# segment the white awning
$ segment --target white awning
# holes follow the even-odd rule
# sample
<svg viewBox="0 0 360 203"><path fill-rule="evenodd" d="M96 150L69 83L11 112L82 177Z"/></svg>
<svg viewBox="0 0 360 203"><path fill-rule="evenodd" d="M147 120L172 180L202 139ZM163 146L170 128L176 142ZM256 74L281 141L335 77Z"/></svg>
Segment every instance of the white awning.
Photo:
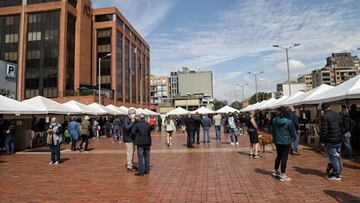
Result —
<svg viewBox="0 0 360 203"><path fill-rule="evenodd" d="M188 111L180 107L176 107L178 108L172 110L167 113L167 115L184 115L188 113Z"/></svg>
<svg viewBox="0 0 360 203"><path fill-rule="evenodd" d="M115 111L118 113L115 115L128 115L128 112L124 110L119 108L120 107L118 107L114 105L110 104L105 107L108 109L110 109Z"/></svg>
<svg viewBox="0 0 360 203"><path fill-rule="evenodd" d="M201 107L196 110L190 113L195 114L197 113L202 114L211 114L216 113L214 111L202 106L203 107Z"/></svg>
<svg viewBox="0 0 360 203"><path fill-rule="evenodd" d="M82 113L83 114L93 115L97 115L97 113L92 109L88 107L88 106L76 101L72 100L70 101L62 104L76 111L78 111Z"/></svg>
<svg viewBox="0 0 360 203"><path fill-rule="evenodd" d="M24 114L47 114L47 112L45 111L40 110L34 107L23 103L16 100L11 99L7 97L0 95L0 114L13 114L17 115Z"/></svg>
<svg viewBox="0 0 360 203"><path fill-rule="evenodd" d="M102 105L97 103L93 103L87 106L93 109L95 109L93 110L100 113L97 115L117 115L117 112L111 109L109 109Z"/></svg>
<svg viewBox="0 0 360 203"><path fill-rule="evenodd" d="M302 94L295 98L290 100L286 100L288 101L284 102L284 105L289 106L295 106L303 104L307 104L307 100L310 100L317 97L316 96L320 95L319 94L334 88L335 87L328 85L324 84L320 85L320 86Z"/></svg>
<svg viewBox="0 0 360 203"><path fill-rule="evenodd" d="M47 98L41 96L37 96L23 101L20 103L26 104L33 107L38 111L44 112L47 114L81 114L81 112L70 108L57 102Z"/></svg>
<svg viewBox="0 0 360 203"><path fill-rule="evenodd" d="M216 111L218 113L231 113L238 112L240 111L236 109L227 105L223 107Z"/></svg>

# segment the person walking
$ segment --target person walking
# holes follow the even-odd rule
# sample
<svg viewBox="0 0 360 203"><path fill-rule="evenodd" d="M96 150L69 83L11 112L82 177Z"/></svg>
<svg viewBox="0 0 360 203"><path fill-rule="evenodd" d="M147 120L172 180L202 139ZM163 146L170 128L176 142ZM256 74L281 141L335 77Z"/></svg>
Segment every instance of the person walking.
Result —
<svg viewBox="0 0 360 203"><path fill-rule="evenodd" d="M158 128L158 132L161 132L162 130L162 121L163 123L161 116L158 116L157 121Z"/></svg>
<svg viewBox="0 0 360 203"><path fill-rule="evenodd" d="M127 164L125 165L128 171L131 171L135 169L135 168L133 165L134 146L133 144L134 140L132 134L132 129L134 125L135 121L135 117L136 113L135 109L129 109L128 112L128 116L124 118L123 129L124 134L123 138L123 142L125 143L126 148L127 160Z"/></svg>
<svg viewBox="0 0 360 203"><path fill-rule="evenodd" d="M197 111L194 117L194 122L195 120L194 127L194 133L196 136L196 143L199 144L200 144L200 131L201 121L202 123L200 116L198 112Z"/></svg>
<svg viewBox="0 0 360 203"><path fill-rule="evenodd" d="M290 153L291 143L292 137L295 137L295 133L293 121L288 118L288 109L285 107L280 107L279 114L278 116L273 119L273 137L277 152L277 156L275 160L273 176L279 178L281 182L282 181L291 181L291 178L286 175L286 168L288 157L289 151ZM281 163L281 172L278 171L280 165Z"/></svg>
<svg viewBox="0 0 360 203"><path fill-rule="evenodd" d="M230 130L231 136L230 134L231 141L230 145L234 146L235 145L239 145L238 140L237 133L237 129L234 117L235 116L231 113L229 113L228 118L228 123Z"/></svg>
<svg viewBox="0 0 360 203"><path fill-rule="evenodd" d="M113 133L112 128L113 130L113 124L111 119L106 119L105 124L105 133L106 137L113 137Z"/></svg>
<svg viewBox="0 0 360 203"><path fill-rule="evenodd" d="M4 134L5 134L5 143L6 153L9 155L14 153L15 151L15 136L16 132L15 127L15 122L13 121L11 121L7 127Z"/></svg>
<svg viewBox="0 0 360 203"><path fill-rule="evenodd" d="M195 132L195 121L193 117L190 113L187 113L187 117L185 121L186 130L187 134L187 147L189 148L193 148Z"/></svg>
<svg viewBox="0 0 360 203"><path fill-rule="evenodd" d="M325 102L321 104L321 108L324 112L321 123L321 129L320 142L325 148L325 152L327 156L328 160L327 175L325 178L328 180L337 180L337 181L341 180L342 164L341 151L341 147L343 139L343 123L339 114L331 110L329 103Z"/></svg>
<svg viewBox="0 0 360 203"><path fill-rule="evenodd" d="M294 126L294 135L291 147L291 154L294 155L299 155L298 150L299 142L299 138L298 131L300 127L299 124L299 120L295 112L294 106L293 108L292 106L288 109L290 109L288 116L289 116L289 119L293 122Z"/></svg>
<svg viewBox="0 0 360 203"><path fill-rule="evenodd" d="M210 143L210 133L211 123L211 119L205 114L203 117L202 121L203 131L203 141L204 145L206 143Z"/></svg>
<svg viewBox="0 0 360 203"><path fill-rule="evenodd" d="M154 126L151 125L146 122L145 115L140 113L139 118L140 120L133 125L131 132L134 136L134 143L137 147L138 158L139 166L137 171L136 176L144 176L144 174L149 174L150 172L150 149L152 141L151 138L151 131L154 130Z"/></svg>
<svg viewBox="0 0 360 203"><path fill-rule="evenodd" d="M356 125L355 122L350 119L349 113L347 109L346 105L342 105L342 110L339 114L342 120L343 124L343 128L344 132L343 137L343 141L345 148L347 152L347 157L348 159L352 159L352 152L353 152L351 144L351 128Z"/></svg>
<svg viewBox="0 0 360 203"><path fill-rule="evenodd" d="M68 125L68 133L70 134L71 140L71 151L76 151L76 145L79 138L80 132L80 125L77 121L77 119L76 117L72 117L71 121Z"/></svg>
<svg viewBox="0 0 360 203"><path fill-rule="evenodd" d="M89 138L90 134L91 124L89 120L90 119L89 116L85 116L83 121L81 122L80 126L80 130L81 142L79 146L80 151L86 151L88 150Z"/></svg>
<svg viewBox="0 0 360 203"><path fill-rule="evenodd" d="M169 148L172 144L171 139L172 141L172 135L173 133L176 129L173 119L169 116L168 115L165 119L165 130L167 133L167 142L166 144Z"/></svg>
<svg viewBox="0 0 360 203"><path fill-rule="evenodd" d="M216 114L213 118L215 128L216 136L216 140L221 140L221 124L222 118L220 114Z"/></svg>
<svg viewBox="0 0 360 203"><path fill-rule="evenodd" d="M113 143L117 142L120 143L121 143L121 133L122 123L119 117L120 116L116 116L113 122Z"/></svg>
<svg viewBox="0 0 360 203"><path fill-rule="evenodd" d="M61 126L57 121L55 117L54 116L51 120L49 127L47 131L47 144L50 145L51 156L51 160L49 163L50 165L55 164L53 165L58 165L60 162L60 145L62 142L62 131Z"/></svg>
<svg viewBox="0 0 360 203"><path fill-rule="evenodd" d="M100 137L100 132L101 128L97 119L95 118L93 122L93 131L95 135L93 139L97 139L95 138L99 139Z"/></svg>
<svg viewBox="0 0 360 203"><path fill-rule="evenodd" d="M248 118L246 118L245 124L246 124L250 142L250 152L249 156L253 158L257 159L260 157L258 156L259 146L258 131L259 129L255 120L255 112L253 111L251 111Z"/></svg>

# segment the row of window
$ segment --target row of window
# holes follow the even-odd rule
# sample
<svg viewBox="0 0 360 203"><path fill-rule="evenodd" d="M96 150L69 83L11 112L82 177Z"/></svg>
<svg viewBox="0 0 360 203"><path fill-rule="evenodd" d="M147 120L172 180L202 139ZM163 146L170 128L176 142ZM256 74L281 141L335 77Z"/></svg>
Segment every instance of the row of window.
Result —
<svg viewBox="0 0 360 203"><path fill-rule="evenodd" d="M17 61L18 57L18 55L16 51L12 52L5 52L4 55L4 60L7 61Z"/></svg>
<svg viewBox="0 0 360 203"><path fill-rule="evenodd" d="M16 33L14 34L6 34L5 37L5 43L18 43L18 34Z"/></svg>

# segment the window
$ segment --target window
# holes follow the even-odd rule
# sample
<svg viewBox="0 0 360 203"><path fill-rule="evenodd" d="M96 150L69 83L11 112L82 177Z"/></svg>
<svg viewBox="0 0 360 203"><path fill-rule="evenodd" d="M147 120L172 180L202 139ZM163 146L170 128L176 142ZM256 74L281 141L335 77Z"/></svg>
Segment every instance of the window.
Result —
<svg viewBox="0 0 360 203"><path fill-rule="evenodd" d="M69 5L70 4L76 8L77 2L77 0L68 0Z"/></svg>
<svg viewBox="0 0 360 203"><path fill-rule="evenodd" d="M58 31L56 30L46 30L45 33L45 40L57 40L58 38Z"/></svg>
<svg viewBox="0 0 360 203"><path fill-rule="evenodd" d="M111 32L112 28L108 29L97 30L97 58L103 58L101 61L101 87L107 89L112 89L111 84L111 55L110 57L106 57L107 54L111 53ZM96 72L98 75L98 70Z"/></svg>
<svg viewBox="0 0 360 203"><path fill-rule="evenodd" d="M130 29L126 24L125 26L125 30L126 34L130 35L131 31L130 33Z"/></svg>
<svg viewBox="0 0 360 203"><path fill-rule="evenodd" d="M122 27L123 29L124 23L119 16L116 16L116 21L118 25L119 23L120 27Z"/></svg>
<svg viewBox="0 0 360 203"><path fill-rule="evenodd" d="M95 20L96 22L100 22L113 21L113 15L115 14L106 14L104 15L97 15L95 16Z"/></svg>
<svg viewBox="0 0 360 203"><path fill-rule="evenodd" d="M125 102L130 102L130 68L129 51L130 46L129 43L130 43L128 39L126 37L125 42Z"/></svg>
<svg viewBox="0 0 360 203"><path fill-rule="evenodd" d="M18 62L18 49L19 37L20 19L20 15L10 15L6 16L0 16L0 60L3 60L17 64ZM3 3L2 0L0 0L0 4Z"/></svg>
<svg viewBox="0 0 360 203"><path fill-rule="evenodd" d="M28 33L28 41L37 41L41 40L41 32L32 32Z"/></svg>
<svg viewBox="0 0 360 203"><path fill-rule="evenodd" d="M75 33L76 17L75 17L69 13L68 12L67 18L68 16L67 25L67 29L66 50L66 78L65 85L66 93L65 91L66 96L73 96L75 92L74 82L74 69L75 63L74 59L75 55ZM54 53L54 55L56 54L58 53Z"/></svg>
<svg viewBox="0 0 360 203"><path fill-rule="evenodd" d="M3 7L16 6L22 5L22 0L0 0L0 7Z"/></svg>
<svg viewBox="0 0 360 203"><path fill-rule="evenodd" d="M31 4L44 3L51 2L62 1L60 0L27 0L27 4Z"/></svg>
<svg viewBox="0 0 360 203"><path fill-rule="evenodd" d="M17 43L18 41L18 34L6 34L5 37L5 43Z"/></svg>
<svg viewBox="0 0 360 203"><path fill-rule="evenodd" d="M6 25L13 25L14 23L14 16L7 16L6 19Z"/></svg>
<svg viewBox="0 0 360 203"><path fill-rule="evenodd" d="M122 67L122 47L123 41L122 43L123 35L120 31L117 31L117 45L116 52L117 56L116 60L117 60L116 64L117 68L117 100L123 101L123 88Z"/></svg>
<svg viewBox="0 0 360 203"><path fill-rule="evenodd" d="M5 52L5 58L4 56L5 61L17 61L17 52Z"/></svg>
<svg viewBox="0 0 360 203"><path fill-rule="evenodd" d="M33 59L40 59L40 50L31 50L27 52L27 59L30 59L28 60Z"/></svg>
<svg viewBox="0 0 360 203"><path fill-rule="evenodd" d="M133 45L130 47L132 47L131 52L132 53L131 58L131 76L132 80L131 78L132 88L132 102L135 103L136 103L136 65L135 67L136 63L136 50L137 52L135 45L131 44Z"/></svg>

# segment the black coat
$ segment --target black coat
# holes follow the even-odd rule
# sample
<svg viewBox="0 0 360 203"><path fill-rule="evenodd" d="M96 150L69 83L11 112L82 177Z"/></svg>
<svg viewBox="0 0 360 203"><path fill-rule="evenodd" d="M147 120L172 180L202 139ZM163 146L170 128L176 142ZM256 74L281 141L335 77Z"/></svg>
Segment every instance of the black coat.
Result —
<svg viewBox="0 0 360 203"><path fill-rule="evenodd" d="M194 116L194 118L193 118L195 122L194 125L196 126L193 126L197 129L200 129L200 127L202 123L202 118L201 120L200 116L196 116L198 115Z"/></svg>
<svg viewBox="0 0 360 203"><path fill-rule="evenodd" d="M343 129L343 123L341 118L338 113L335 112L331 110L327 110L324 114L322 119L321 126L321 133L320 142L323 143L340 143L342 142L344 130Z"/></svg>
<svg viewBox="0 0 360 203"><path fill-rule="evenodd" d="M124 133L123 140L125 143L132 143L134 141L133 138L132 133L132 129L134 125L134 124L128 116L126 117L125 117L123 125L123 129Z"/></svg>
<svg viewBox="0 0 360 203"><path fill-rule="evenodd" d="M187 130L195 130L195 121L193 117L187 117L185 121L186 129Z"/></svg>
<svg viewBox="0 0 360 203"><path fill-rule="evenodd" d="M152 143L151 136L151 131L155 128L144 121L141 121L136 123L135 123L132 129L132 134L135 135L134 142L135 145L142 146L151 146L151 141Z"/></svg>

